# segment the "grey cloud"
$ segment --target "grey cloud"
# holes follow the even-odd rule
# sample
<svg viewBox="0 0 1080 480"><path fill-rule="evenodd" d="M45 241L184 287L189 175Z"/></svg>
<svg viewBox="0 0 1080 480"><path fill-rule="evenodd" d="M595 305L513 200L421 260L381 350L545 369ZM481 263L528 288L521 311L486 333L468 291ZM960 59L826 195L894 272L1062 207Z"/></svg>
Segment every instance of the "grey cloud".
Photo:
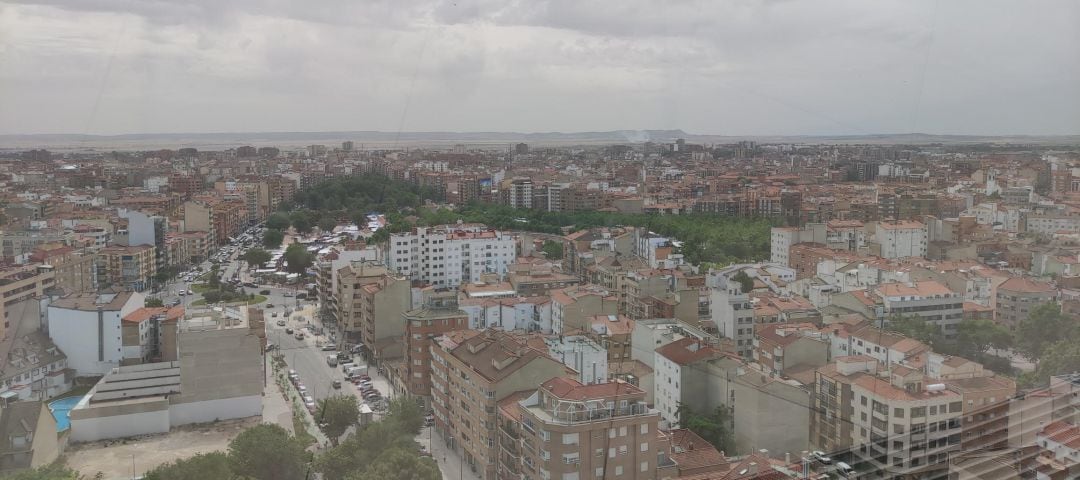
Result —
<svg viewBox="0 0 1080 480"><path fill-rule="evenodd" d="M473 0L368 1L204 0L23 0L0 7L0 132L89 132L245 130L397 129L405 112L404 128L446 130L597 130L619 128L679 128L700 133L791 134L928 131L936 133L1076 133L1080 128L1080 44L1075 23L1080 6L1068 0L1034 4L1019 1L841 0L789 1L699 0Z"/></svg>

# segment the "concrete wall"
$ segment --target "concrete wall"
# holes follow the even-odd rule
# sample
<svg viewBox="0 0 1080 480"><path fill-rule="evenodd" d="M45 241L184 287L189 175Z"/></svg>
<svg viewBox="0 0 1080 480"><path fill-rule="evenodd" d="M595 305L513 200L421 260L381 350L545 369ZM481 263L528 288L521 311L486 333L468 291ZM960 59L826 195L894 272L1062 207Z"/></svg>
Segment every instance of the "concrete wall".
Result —
<svg viewBox="0 0 1080 480"><path fill-rule="evenodd" d="M115 410L110 408L100 409L86 409L82 415L78 410L71 410L71 441L78 442L96 441L102 439L122 438L153 433L167 433L170 428L170 419L169 410L166 405L166 401L137 405L130 405L126 407L143 407L141 408L127 408L119 407L116 415L105 411L95 412L99 410Z"/></svg>
<svg viewBox="0 0 1080 480"><path fill-rule="evenodd" d="M168 417L172 426L177 426L194 423L206 423L221 420L252 417L262 415L262 399L261 395L250 396L185 403L174 404L169 406Z"/></svg>
<svg viewBox="0 0 1080 480"><path fill-rule="evenodd" d="M748 454L761 449L767 449L773 458L783 458L785 453L791 453L796 457L801 451L809 449L810 396L808 392L797 387L780 382L774 381L760 386L741 377L732 382L735 395L733 418L735 423L735 440L738 454ZM751 373L747 375L760 375L757 373Z"/></svg>
<svg viewBox="0 0 1080 480"><path fill-rule="evenodd" d="M55 308L49 308L49 334L53 341L67 356L69 367L75 369L78 376L103 375L119 364L122 355L121 342L120 311L103 311L103 328L99 333L98 312ZM103 343L104 360L99 360L99 334Z"/></svg>

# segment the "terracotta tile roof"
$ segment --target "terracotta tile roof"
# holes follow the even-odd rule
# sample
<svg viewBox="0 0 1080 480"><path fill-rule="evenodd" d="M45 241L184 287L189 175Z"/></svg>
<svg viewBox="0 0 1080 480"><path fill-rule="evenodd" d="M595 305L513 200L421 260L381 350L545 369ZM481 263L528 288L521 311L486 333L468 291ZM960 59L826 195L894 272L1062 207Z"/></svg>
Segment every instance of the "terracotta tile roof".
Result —
<svg viewBox="0 0 1080 480"><path fill-rule="evenodd" d="M1021 293L1047 293L1054 292L1055 288L1048 283L1038 282L1022 277L1012 277L998 286L998 290L1004 290Z"/></svg>
<svg viewBox="0 0 1080 480"><path fill-rule="evenodd" d="M618 380L611 382L585 385L575 379L563 377L555 377L541 384L541 388L546 390L556 397L566 400L576 400L580 401L592 399L599 399L617 396L636 395L644 395L644 391L634 385Z"/></svg>
<svg viewBox="0 0 1080 480"><path fill-rule="evenodd" d="M721 471L727 472L729 468L727 460L722 453L697 434L687 429L675 429L668 432L671 437L670 458L677 466L680 472L692 470L696 473L701 473Z"/></svg>
<svg viewBox="0 0 1080 480"><path fill-rule="evenodd" d="M123 317L122 321L130 323L140 323L149 319L154 316L162 315L167 320L172 320L183 317L184 313L184 306L176 306L171 308L165 307L143 307L136 310Z"/></svg>
<svg viewBox="0 0 1080 480"><path fill-rule="evenodd" d="M1052 441L1066 446L1073 449L1080 449L1080 426L1074 425L1064 421L1056 421L1047 425L1040 433L1040 435Z"/></svg>
<svg viewBox="0 0 1080 480"><path fill-rule="evenodd" d="M695 338L690 337L686 337L655 349L656 353L663 356L673 362L683 366L689 365L699 361L718 357L722 355L720 351L706 344Z"/></svg>

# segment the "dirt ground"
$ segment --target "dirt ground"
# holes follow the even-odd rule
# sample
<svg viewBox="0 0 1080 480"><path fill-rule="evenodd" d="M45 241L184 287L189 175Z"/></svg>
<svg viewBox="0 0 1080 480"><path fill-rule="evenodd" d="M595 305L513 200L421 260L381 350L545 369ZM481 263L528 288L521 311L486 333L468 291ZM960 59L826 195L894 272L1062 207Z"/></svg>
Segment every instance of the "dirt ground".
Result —
<svg viewBox="0 0 1080 480"><path fill-rule="evenodd" d="M226 449L229 442L241 431L259 423L258 418L220 422L211 425L189 426L174 429L167 434L144 436L124 441L82 443L68 446L65 455L67 466L89 477L101 472L105 480L132 479L132 460L134 455L134 467L137 476L158 465L182 458L188 458L197 454Z"/></svg>

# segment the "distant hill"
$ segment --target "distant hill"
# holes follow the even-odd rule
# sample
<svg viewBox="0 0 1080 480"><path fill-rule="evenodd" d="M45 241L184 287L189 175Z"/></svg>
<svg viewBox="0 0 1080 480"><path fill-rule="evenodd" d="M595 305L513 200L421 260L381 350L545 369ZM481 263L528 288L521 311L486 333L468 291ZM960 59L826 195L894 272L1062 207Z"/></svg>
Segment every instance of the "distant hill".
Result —
<svg viewBox="0 0 1080 480"><path fill-rule="evenodd" d="M509 144L523 142L535 146L553 146L643 143L649 141L663 143L682 138L691 143L731 143L746 140L762 143L837 144L981 144L1080 145L1080 135L1054 136L1032 136L1022 135L1000 136L936 135L922 133L836 136L730 136L693 134L678 130L615 130L590 132L402 132L358 131L344 132L159 133L112 135L49 134L24 135L0 135L0 150L22 150L34 148L47 148L57 151L83 151L140 150L188 147L210 150L226 149L244 145L265 146L271 145L288 148L317 144L336 145L349 140L369 148L386 148L416 146L447 146L462 144L473 146Z"/></svg>

